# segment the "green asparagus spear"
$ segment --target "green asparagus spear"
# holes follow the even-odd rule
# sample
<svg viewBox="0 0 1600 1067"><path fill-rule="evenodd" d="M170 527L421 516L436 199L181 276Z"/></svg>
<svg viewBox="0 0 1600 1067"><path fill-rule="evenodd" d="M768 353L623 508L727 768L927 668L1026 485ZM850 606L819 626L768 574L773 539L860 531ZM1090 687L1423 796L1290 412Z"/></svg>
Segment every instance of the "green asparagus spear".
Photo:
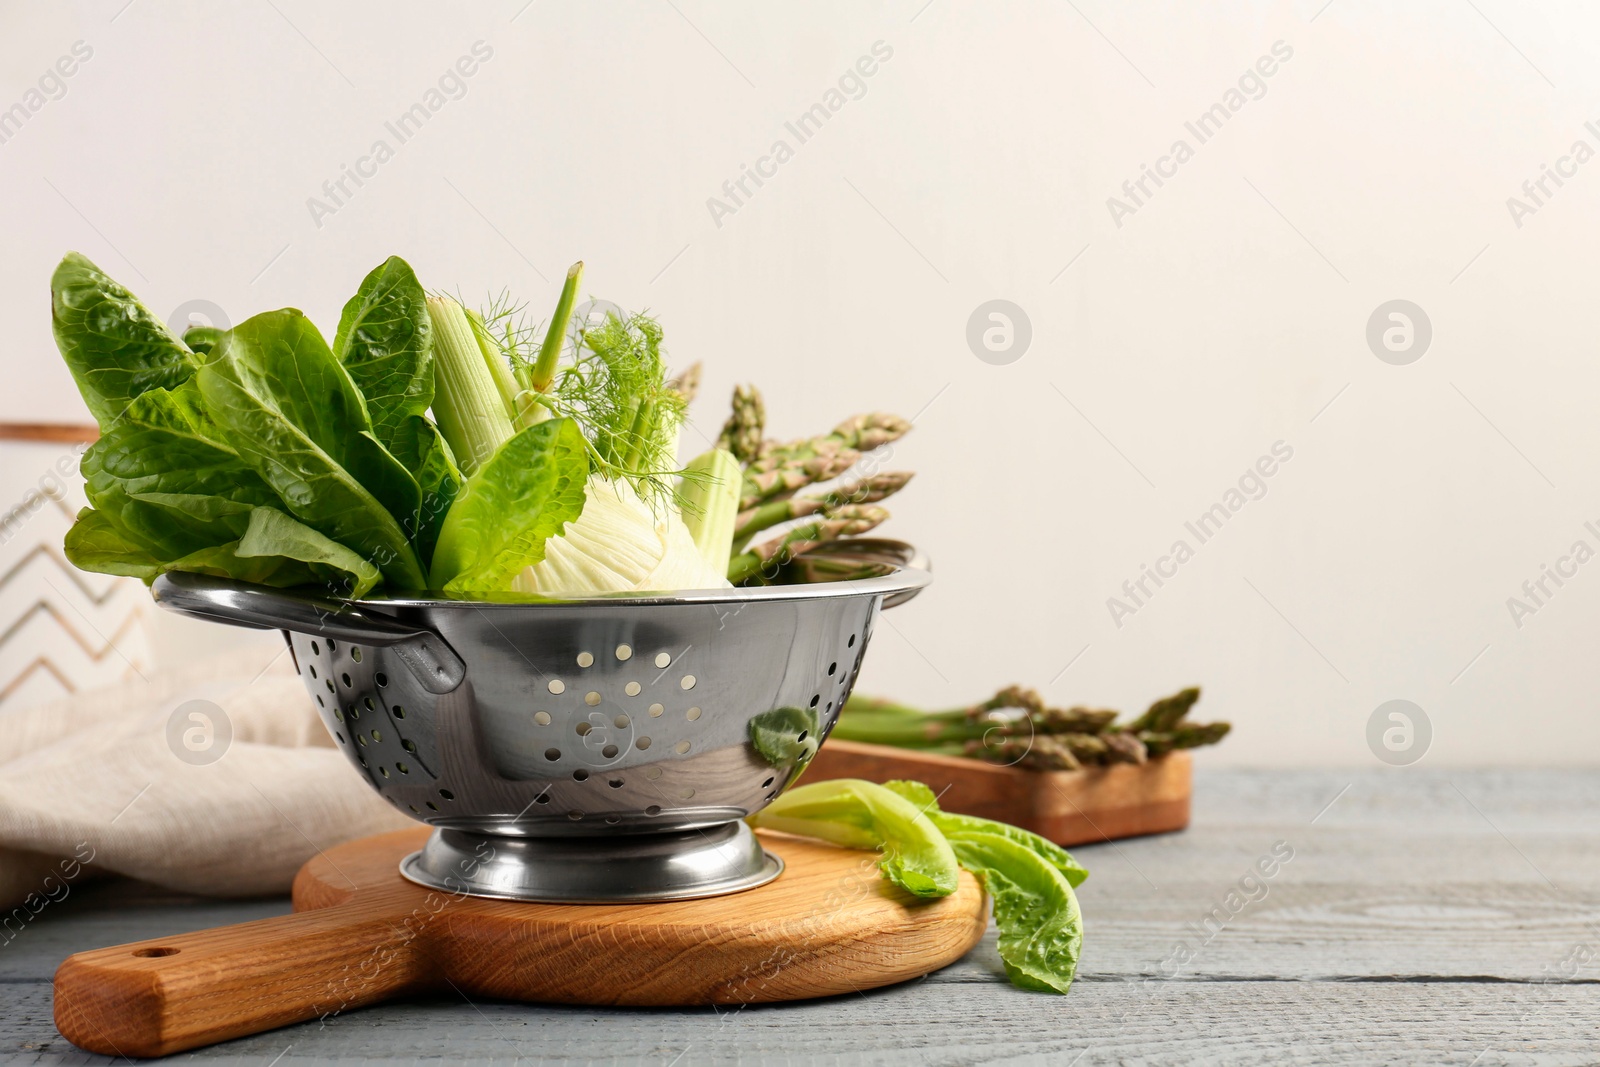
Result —
<svg viewBox="0 0 1600 1067"><path fill-rule="evenodd" d="M1115 710L1082 708L1049 708L1035 690L1010 685L981 704L926 714L888 700L851 696L832 735L841 739L895 745L927 752L969 756L1012 765L1042 769L1063 769L1117 763L1140 764L1171 751L1216 743L1230 731L1229 723L1191 724L1183 721L1200 694L1192 688L1157 701L1133 723L1117 724Z"/></svg>
<svg viewBox="0 0 1600 1067"><path fill-rule="evenodd" d="M774 526L820 512L832 512L847 504L865 504L878 503L903 488L914 475L910 472L888 472L870 476L818 497L791 497L787 499L772 500L741 512L736 521L734 540L736 546L743 546L757 533Z"/></svg>
<svg viewBox="0 0 1600 1067"><path fill-rule="evenodd" d="M763 573L769 573L795 556L820 543L861 534L877 526L889 516L887 510L871 505L848 505L818 520L797 526L777 537L737 556L729 564L728 579L735 584Z"/></svg>
<svg viewBox="0 0 1600 1067"><path fill-rule="evenodd" d="M682 397L685 404L692 402L698 391L701 379L703 366L701 362L696 361L672 378L666 384L668 389L675 391Z"/></svg>
<svg viewBox="0 0 1600 1067"><path fill-rule="evenodd" d="M1199 698L1200 690L1196 687L1190 687L1168 697L1155 701L1145 713L1128 725L1128 729L1136 733L1146 731L1164 732L1172 730L1186 715Z"/></svg>
<svg viewBox="0 0 1600 1067"><path fill-rule="evenodd" d="M732 397L732 412L723 427L716 446L732 453L742 466L748 466L758 458L764 434L765 410L762 395L753 385L735 385Z"/></svg>

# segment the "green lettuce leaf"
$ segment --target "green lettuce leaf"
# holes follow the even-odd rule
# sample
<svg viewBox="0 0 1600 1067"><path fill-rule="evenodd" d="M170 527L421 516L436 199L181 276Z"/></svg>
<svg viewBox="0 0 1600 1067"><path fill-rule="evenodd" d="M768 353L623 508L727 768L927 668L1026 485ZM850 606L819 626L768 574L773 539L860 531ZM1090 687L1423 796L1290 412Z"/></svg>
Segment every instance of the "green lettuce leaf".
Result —
<svg viewBox="0 0 1600 1067"><path fill-rule="evenodd" d="M446 515L461 489L462 477L449 445L434 423L423 415L412 415L397 426L394 438L389 446L393 455L410 471L418 484L421 495L417 514L401 523L413 543L425 565L431 560Z"/></svg>
<svg viewBox="0 0 1600 1067"><path fill-rule="evenodd" d="M942 812L931 789L921 782L899 780L885 783L886 788L923 809L932 823L944 834L962 867L980 878L992 899L1001 959L1012 983L1027 990L1067 992L1075 974L1082 938L1082 916L1073 890L1089 873L1061 847L1021 828L983 818Z"/></svg>
<svg viewBox="0 0 1600 1067"><path fill-rule="evenodd" d="M274 508L257 508L251 512L242 538L206 547L163 561L121 533L104 512L85 507L67 533L64 548L69 562L86 571L139 578L147 584L169 570L210 574L268 586L283 587L317 583L329 588L334 595L358 598L370 591L380 578L378 569L355 553Z"/></svg>
<svg viewBox="0 0 1600 1067"><path fill-rule="evenodd" d="M438 428L425 414L434 397L432 321L426 310L426 295L410 266L400 257L391 257L365 277L356 295L345 304L332 349L365 399L374 435L417 480L422 500L415 518L401 520L424 563L430 560L443 520L461 485L460 471Z"/></svg>
<svg viewBox="0 0 1600 1067"><path fill-rule="evenodd" d="M198 393L192 380L174 389L152 388L128 403L126 412L86 451L81 464L88 500L125 539L158 559L169 560L239 538L245 531L252 508L278 505L278 496L234 451L208 435L214 432L197 409Z"/></svg>
<svg viewBox="0 0 1600 1067"><path fill-rule="evenodd" d="M201 355L209 353L216 345L225 331L219 327L195 325L186 329L182 336L183 343L194 353Z"/></svg>
<svg viewBox="0 0 1600 1067"><path fill-rule="evenodd" d="M1088 878L1088 872L1064 848L1034 833L1006 823L974 816L945 812L940 809L933 791L925 783L903 780L884 782L885 787L897 793L921 808L932 822L953 842L962 837L974 834L988 834L1004 837L1037 854L1057 869L1074 889Z"/></svg>
<svg viewBox="0 0 1600 1067"><path fill-rule="evenodd" d="M487 592L507 589L511 580L521 569L543 561L547 539L561 534L566 523L577 519L583 510L589 463L585 439L573 419L551 419L524 429L502 445L466 482L444 519L431 564L432 587L449 592Z"/></svg>
<svg viewBox="0 0 1600 1067"><path fill-rule="evenodd" d="M52 322L55 339L85 401L103 431L108 431L134 398L151 389L176 387L195 372L194 354L132 295L79 253L67 253L52 275Z"/></svg>
<svg viewBox="0 0 1600 1067"><path fill-rule="evenodd" d="M1082 943L1082 917L1073 889L1061 872L1039 854L1001 835L974 833L949 841L962 866L980 878L992 899L1000 955L1011 983L1025 989L1067 993L1075 973Z"/></svg>
<svg viewBox="0 0 1600 1067"><path fill-rule="evenodd" d="M103 512L90 508L83 508L64 538L65 557L79 569L91 572L138 578L148 584L164 571L161 563L143 546L137 543L117 529Z"/></svg>
<svg viewBox="0 0 1600 1067"><path fill-rule="evenodd" d="M304 563L314 577L330 587L333 594L340 597L361 598L379 582L381 575L377 567L350 549L274 508L258 508L251 512L248 527L232 552L240 559L276 558Z"/></svg>
<svg viewBox="0 0 1600 1067"><path fill-rule="evenodd" d="M881 870L890 881L918 897L939 897L951 895L958 886L957 857L950 844L917 806L900 795L877 784L859 779L833 779L792 788L747 820L755 826L826 840L845 847L882 849Z"/></svg>
<svg viewBox="0 0 1600 1067"><path fill-rule="evenodd" d="M255 316L226 333L199 372L199 386L208 412L240 456L279 496L286 512L377 565L386 579L402 589L422 589L427 583L419 560L397 516L415 517L422 501L417 482L374 436L363 398L314 326L298 310L286 309Z"/></svg>
<svg viewBox="0 0 1600 1067"><path fill-rule="evenodd" d="M434 398L434 382L431 354L431 321L426 310L426 296L412 269L402 258L391 257L367 275L356 294L345 304L335 336L333 352L365 399L374 435L402 461L407 459L395 446L396 434L409 417L424 414Z"/></svg>

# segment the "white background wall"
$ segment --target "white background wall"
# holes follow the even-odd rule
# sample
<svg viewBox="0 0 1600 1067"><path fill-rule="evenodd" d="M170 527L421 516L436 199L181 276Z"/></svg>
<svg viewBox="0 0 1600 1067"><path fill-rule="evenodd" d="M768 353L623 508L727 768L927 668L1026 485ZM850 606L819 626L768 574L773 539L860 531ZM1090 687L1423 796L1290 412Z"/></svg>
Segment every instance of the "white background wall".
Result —
<svg viewBox="0 0 1600 1067"><path fill-rule="evenodd" d="M1594 763L1600 753L1593 636L1600 617L1600 562L1587 565L1518 628L1505 601L1600 521L1593 315L1600 161L1588 163L1518 227L1505 202L1580 139L1600 148L1584 122L1600 118L1600 10L1579 3L1423 2L960 4L951 0L763 6L694 0L604 4L328 4L278 0L217 4L111 0L89 4L0 3L0 109L16 103L79 40L94 54L0 149L0 420L82 419L85 414L49 337L46 279L63 250L83 250L163 314L194 297L215 302L235 320L273 306L301 306L328 331L365 270L398 252L434 287L512 291L547 308L566 264L584 258L590 293L658 313L676 359L708 364L696 422L713 436L735 380L764 387L775 433L798 437L875 406L918 418L893 463L920 472L884 533L916 541L937 561L938 583L914 605L885 617L861 687L938 707L963 704L1015 680L1058 700L1133 708L1188 683L1206 687L1200 713L1237 724L1214 763L1369 764L1366 721L1379 703L1401 697L1424 707L1434 729L1429 764ZM1144 607L1117 626L1105 604L1280 439L1294 456ZM359 157L478 40L494 55L353 198L317 225L306 201ZM1032 320L1032 347L1008 366L980 362L964 340L969 314L993 297L1015 301ZM1373 309L1397 297L1420 304L1434 329L1426 355L1405 367L1380 362L1364 339ZM894 53L811 141L798 147L785 128L879 40ZM1208 144L1183 130L1279 40L1294 53ZM797 149L772 180L719 226L706 202L781 137ZM1196 153L1119 228L1106 201L1181 136ZM198 625L166 631L169 656L232 638Z"/></svg>

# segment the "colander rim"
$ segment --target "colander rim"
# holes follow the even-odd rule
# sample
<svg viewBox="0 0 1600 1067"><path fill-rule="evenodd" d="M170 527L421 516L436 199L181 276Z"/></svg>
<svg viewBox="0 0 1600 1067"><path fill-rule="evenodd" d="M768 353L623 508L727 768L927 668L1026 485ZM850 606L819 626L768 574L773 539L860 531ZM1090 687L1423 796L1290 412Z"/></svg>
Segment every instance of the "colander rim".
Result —
<svg viewBox="0 0 1600 1067"><path fill-rule="evenodd" d="M864 578L799 584L682 590L664 592L599 594L586 597L551 597L533 594L489 594L392 593L339 601L361 609L411 608L441 610L460 608L499 610L595 605L618 606L742 604L771 601L805 601L878 595L888 596L919 591L933 581L931 572L915 565L883 562L887 573Z"/></svg>

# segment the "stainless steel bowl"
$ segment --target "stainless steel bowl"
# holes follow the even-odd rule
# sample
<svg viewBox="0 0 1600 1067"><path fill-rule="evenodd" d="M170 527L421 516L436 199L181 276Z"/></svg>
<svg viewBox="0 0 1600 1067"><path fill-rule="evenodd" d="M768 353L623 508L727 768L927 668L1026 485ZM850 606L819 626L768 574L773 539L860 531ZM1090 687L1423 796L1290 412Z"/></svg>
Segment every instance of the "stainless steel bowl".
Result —
<svg viewBox="0 0 1600 1067"><path fill-rule="evenodd" d="M772 801L806 764L830 731L859 671L878 611L911 599L930 579L925 563L899 542L865 539L828 546L799 566L805 583L567 600L528 597L513 602L393 596L346 602L200 575L171 573L155 581L154 600L168 610L232 624L284 630L303 681L333 739L365 780L398 809L436 828L427 845L402 863L404 876L425 885L474 895L567 902L679 899L747 889L776 877L782 864L763 851L741 819Z"/></svg>

